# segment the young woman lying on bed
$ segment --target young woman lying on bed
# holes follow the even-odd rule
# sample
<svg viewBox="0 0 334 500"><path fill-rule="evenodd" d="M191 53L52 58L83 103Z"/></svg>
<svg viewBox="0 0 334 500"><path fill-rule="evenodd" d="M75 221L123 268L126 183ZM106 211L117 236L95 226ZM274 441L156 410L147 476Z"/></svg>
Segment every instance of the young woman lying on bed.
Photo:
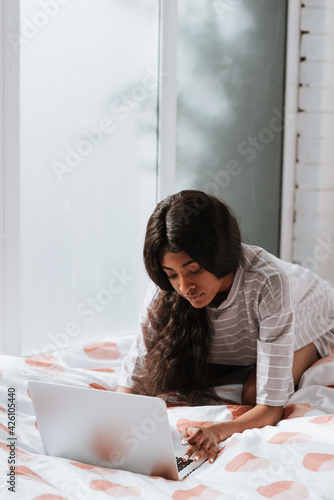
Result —
<svg viewBox="0 0 334 500"><path fill-rule="evenodd" d="M214 380L221 374L246 366L248 373L243 385L242 403L255 406L236 420L204 426L188 427L182 437L190 444L184 456L207 457L211 463L217 458L218 443L235 433L250 428L276 425L282 417L284 405L293 392L303 372L318 359L329 354L334 345L334 293L328 283L304 268L281 260L259 247L242 244L238 224L230 209L221 200L200 191L187 190L166 198L158 204L148 222L144 247L144 262L152 283L146 295L141 314L140 329L128 355L124 361L117 391L149 395L181 400L193 404L221 403L213 388Z"/></svg>

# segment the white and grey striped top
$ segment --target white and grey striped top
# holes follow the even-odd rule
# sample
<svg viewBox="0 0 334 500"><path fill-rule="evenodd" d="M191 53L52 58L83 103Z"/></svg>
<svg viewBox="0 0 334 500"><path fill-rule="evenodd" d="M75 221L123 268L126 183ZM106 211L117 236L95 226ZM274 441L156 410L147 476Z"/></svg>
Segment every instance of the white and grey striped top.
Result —
<svg viewBox="0 0 334 500"><path fill-rule="evenodd" d="M334 346L334 332L330 332L334 327L334 294L330 284L315 274L297 265L280 260L259 247L243 244L244 264L237 269L228 297L217 307L206 306L213 329L210 357L208 361L214 363L236 365L251 365L257 363L257 404L272 406L283 406L294 391L292 372L293 355L295 351L314 341L321 355L326 356ZM146 352L141 326L146 322L147 309L159 292L158 287L151 283L142 308L138 333L124 362L118 384L127 387L132 388L132 377L143 364Z"/></svg>

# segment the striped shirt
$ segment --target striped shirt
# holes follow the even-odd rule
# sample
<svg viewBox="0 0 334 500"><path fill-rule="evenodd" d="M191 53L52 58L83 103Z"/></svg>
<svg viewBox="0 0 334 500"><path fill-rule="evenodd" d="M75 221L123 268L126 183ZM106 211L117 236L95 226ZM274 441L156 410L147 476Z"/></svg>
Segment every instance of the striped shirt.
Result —
<svg viewBox="0 0 334 500"><path fill-rule="evenodd" d="M209 362L214 363L246 366L256 364L257 404L272 406L283 406L294 391L292 368L294 351L314 342L321 356L327 355L334 346L334 320L334 294L330 284L315 274L298 265L280 260L259 247L243 244L244 263L238 267L230 290L227 297L218 307L208 306L206 308L212 327L212 335ZM152 283L146 295L141 312L139 331L123 364L118 384L127 387L132 388L132 377L143 365L146 349L141 329L147 318L147 309L159 292L159 288Z"/></svg>

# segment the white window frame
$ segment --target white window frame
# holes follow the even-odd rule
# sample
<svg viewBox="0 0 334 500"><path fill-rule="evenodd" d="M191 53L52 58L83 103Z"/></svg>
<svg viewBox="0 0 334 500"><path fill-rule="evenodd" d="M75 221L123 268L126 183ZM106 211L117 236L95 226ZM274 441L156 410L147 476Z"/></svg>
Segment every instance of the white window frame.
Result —
<svg viewBox="0 0 334 500"><path fill-rule="evenodd" d="M3 94L4 94L3 87L3 56L4 52L3 33L4 16L3 7L3 2L1 2L0 7L0 86L0 114L1 118L0 127L0 150L1 154L0 167L0 351L1 353L5 352L5 347L4 342L5 338L4 334L5 330L4 305L4 240L5 236L4 227L4 169L3 171L4 163L3 132L4 131Z"/></svg>
<svg viewBox="0 0 334 500"><path fill-rule="evenodd" d="M291 262L293 258L293 237L295 210L295 195L297 148L297 129L299 86L300 46L300 34L301 0L288 0L288 7L287 26L286 59L285 96L285 110L284 108L285 122L283 145L282 186L281 201L280 245L280 258Z"/></svg>
<svg viewBox="0 0 334 500"><path fill-rule="evenodd" d="M0 184L1 202L0 215L1 229L0 258L1 256L0 273L1 287L0 295L1 305L0 303L1 353L13 355L20 355L20 329L19 308L20 298L19 275L20 264L19 251L20 247L19 242L19 130L19 53L16 53L10 43L8 34L19 34L20 12L19 0L1 0L0 8L1 14L1 85L2 89L1 96L2 119L1 124L1 142L2 150L0 172L1 180Z"/></svg>
<svg viewBox="0 0 334 500"><path fill-rule="evenodd" d="M158 134L158 201L175 192L176 145L177 103L177 37L178 15L178 0L162 0L161 5L160 44L160 55L159 53L160 65L159 111Z"/></svg>

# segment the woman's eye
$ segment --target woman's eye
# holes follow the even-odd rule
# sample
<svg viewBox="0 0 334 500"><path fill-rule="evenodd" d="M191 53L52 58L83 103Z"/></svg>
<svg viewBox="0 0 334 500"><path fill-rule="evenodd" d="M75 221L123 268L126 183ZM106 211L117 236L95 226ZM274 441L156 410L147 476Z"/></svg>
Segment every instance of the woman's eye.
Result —
<svg viewBox="0 0 334 500"><path fill-rule="evenodd" d="M168 279L171 279L176 278L176 275L170 275L172 276L168 275L167 274Z"/></svg>
<svg viewBox="0 0 334 500"><path fill-rule="evenodd" d="M201 266L200 268L194 271L191 271L191 274L197 274L202 270Z"/></svg>

